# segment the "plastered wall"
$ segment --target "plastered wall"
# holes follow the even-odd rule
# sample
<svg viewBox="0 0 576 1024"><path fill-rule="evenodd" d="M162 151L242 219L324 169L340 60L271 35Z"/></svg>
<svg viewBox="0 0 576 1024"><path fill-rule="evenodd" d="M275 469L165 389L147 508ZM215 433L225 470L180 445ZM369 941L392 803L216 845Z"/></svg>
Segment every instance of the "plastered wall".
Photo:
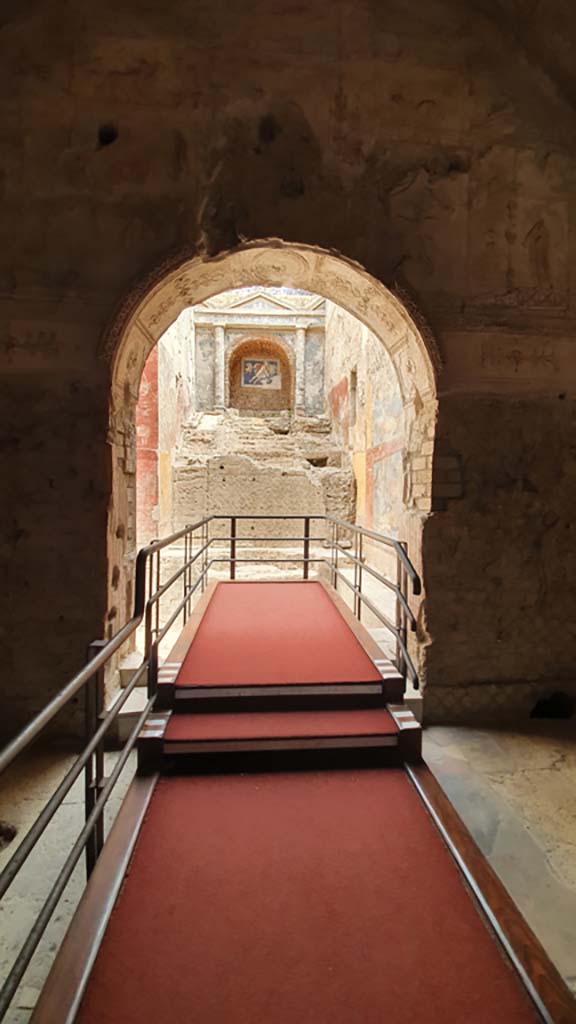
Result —
<svg viewBox="0 0 576 1024"><path fill-rule="evenodd" d="M136 412L136 446L137 452L136 495L136 526L137 546L141 546L172 531L173 495L172 481L174 453L180 440L183 425L194 408L194 322L189 310L185 310L163 336L148 357L140 382Z"/></svg>
<svg viewBox="0 0 576 1024"><path fill-rule="evenodd" d="M326 328L326 382L328 401L335 426L343 447L350 451L356 480L357 498L357 521L397 539L405 539L404 511L409 498L406 477L411 456L406 447L404 405L395 371L383 343L355 318L333 303L327 303Z"/></svg>
<svg viewBox="0 0 576 1024"><path fill-rule="evenodd" d="M501 706L526 709L525 694L571 684L576 656L576 598L566 576L573 556L575 351L574 234L576 200L572 12L567 7L552 37L545 8L435 0L425 5L363 2L288 4L285 0L234 6L219 0L204 4L53 0L4 5L0 41L3 218L0 228L0 419L3 457L1 642L4 732L10 732L44 702L83 661L87 643L121 625L132 598L127 544L136 531L129 504L114 504L111 480L134 472L134 406L139 384L136 356L115 396L113 423L109 422L110 350L102 344L119 312L174 253L216 259L245 240L279 238L344 254L425 317L439 351L437 441L433 419L422 420L417 387L412 396L411 445L434 446L433 494L416 496L406 535L424 571L427 598L420 611L423 677L431 716L477 716Z"/></svg>

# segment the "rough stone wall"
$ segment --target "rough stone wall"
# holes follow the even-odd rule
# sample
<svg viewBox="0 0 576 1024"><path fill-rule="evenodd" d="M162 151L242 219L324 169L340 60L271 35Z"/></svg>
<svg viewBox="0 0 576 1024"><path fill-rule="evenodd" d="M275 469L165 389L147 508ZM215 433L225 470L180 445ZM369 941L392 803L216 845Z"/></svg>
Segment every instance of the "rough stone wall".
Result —
<svg viewBox="0 0 576 1024"><path fill-rule="evenodd" d="M422 634L437 638L430 648L425 670L436 680L428 692L428 718L439 720L474 717L497 718L522 710L526 716L543 691L566 690L575 694L573 652L576 641L576 623L570 612L576 557L574 510L576 499L576 408L562 394L538 401L489 396L479 400L482 414L471 418L468 396L453 396L444 404L439 419L436 461L445 475L443 509L427 519L423 536L423 563L428 566L426 614L421 620ZM430 551L444 552L430 568Z"/></svg>
<svg viewBox="0 0 576 1024"><path fill-rule="evenodd" d="M174 531L207 515L242 514L281 515L332 514L347 519L353 518L355 493L353 476L330 432L329 424L323 422L324 432L320 434L302 429L279 434L261 418L240 416L237 410L232 409L223 413L199 416L185 428L176 456L174 479ZM241 528L242 532L271 539L302 533L298 522L287 525L280 520L255 520ZM312 533L316 536L324 536L324 526L319 522L313 525ZM227 536L229 527L226 523L220 532ZM218 535L218 527L213 526L214 535Z"/></svg>
<svg viewBox="0 0 576 1024"><path fill-rule="evenodd" d="M344 2L337 7L315 0L304 8L281 1L232 6L219 0L204 4L55 0L4 6L0 38L3 212L0 251L3 469L6 497L2 504L4 730L13 729L82 663L87 641L120 626L130 609L134 525L131 498L112 499L111 480L134 478L135 356L114 396L113 423L108 425L109 370L102 356L102 339L118 308L146 276L175 252L215 257L245 239L282 238L342 253L419 306L431 324L441 352L438 399L443 450L436 453L432 516L425 526L423 567L427 585L425 662L430 701L441 684L454 608L479 586L479 536L488 537L503 585L480 592L464 626L474 621L475 666L458 642L460 666L449 669L455 688L472 674L490 684L525 677L544 686L576 660L574 591L563 588L567 551L557 510L572 504L572 482L563 468L573 449L576 378L573 260L576 187L573 54L574 8L563 10L560 33L547 32L558 6L437 0L418 7L411 3ZM541 632L527 628L522 656L513 630L498 637L499 665L491 657L496 616L508 625L508 607L518 610L527 564L538 581L538 605L527 614L541 623ZM461 465L473 479L498 480L507 461L519 506L501 495L471 518L471 499L458 475ZM533 495L522 491L523 463L538 464L540 518L549 525L546 543L535 547L531 530L514 528L516 506L522 524ZM458 551L459 573L447 571L446 547ZM562 413L548 417L562 393ZM432 446L431 420L422 435Z"/></svg>
<svg viewBox="0 0 576 1024"><path fill-rule="evenodd" d="M405 510L409 495L405 474L410 461L405 441L404 407L396 375L383 343L355 318L331 302L327 304L326 325L326 387L335 431L345 449L350 452L356 481L357 507L357 522L402 540L405 535Z"/></svg>
<svg viewBox="0 0 576 1024"><path fill-rule="evenodd" d="M311 514L325 512L322 484L318 477L292 462L284 466L279 466L240 455L219 454L205 461L191 462L177 470L175 484L176 503L175 510L175 522L182 525L206 514L229 514L231 510L240 515L263 514L301 514L304 508ZM254 534L272 538L286 532L280 522L269 523L255 520L246 529ZM228 528L223 528L223 533L228 533Z"/></svg>

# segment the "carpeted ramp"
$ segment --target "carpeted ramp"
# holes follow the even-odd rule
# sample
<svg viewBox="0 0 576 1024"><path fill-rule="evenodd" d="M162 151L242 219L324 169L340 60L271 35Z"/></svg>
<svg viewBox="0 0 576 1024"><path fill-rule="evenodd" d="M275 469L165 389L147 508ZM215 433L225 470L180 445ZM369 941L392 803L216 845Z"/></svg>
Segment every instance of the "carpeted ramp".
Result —
<svg viewBox="0 0 576 1024"><path fill-rule="evenodd" d="M457 870L418 797L402 769L380 770L191 777L160 780L78 1016L79 1024L383 1024L526 1024L539 1018L476 909Z"/></svg>
<svg viewBox="0 0 576 1024"><path fill-rule="evenodd" d="M381 676L320 582L236 582L218 583L175 682L177 687L257 686L356 683L381 683Z"/></svg>

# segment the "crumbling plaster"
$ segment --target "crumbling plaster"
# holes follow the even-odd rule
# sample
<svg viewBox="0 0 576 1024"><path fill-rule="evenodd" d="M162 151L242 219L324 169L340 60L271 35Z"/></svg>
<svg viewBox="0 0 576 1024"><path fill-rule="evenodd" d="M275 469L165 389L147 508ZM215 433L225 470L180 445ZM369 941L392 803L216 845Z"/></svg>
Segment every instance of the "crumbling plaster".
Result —
<svg viewBox="0 0 576 1024"><path fill-rule="evenodd" d="M450 658L453 688L471 678L515 684L520 674L550 680L576 657L576 641L564 624L576 618L573 595L559 586L567 556L563 539L543 555L514 524L515 505L480 503L476 466L490 481L511 452L512 477L524 458L559 468L574 449L573 403L576 392L574 262L576 190L574 114L565 57L554 66L555 36L539 45L538 10L521 10L519 43L510 27L518 21L515 4L434 0L418 8L405 1L291 5L282 0L249 5L128 2L49 1L5 6L0 27L3 222L0 228L1 402L6 500L2 503L4 588L2 614L6 731L23 721L81 662L88 641L122 623L130 602L128 497L118 482L134 473L133 408L145 356L180 307L237 284L300 282L346 307L387 343L401 380L428 436L438 395L442 462L434 470L433 513L423 529L427 604L422 613L426 681L432 695ZM498 667L489 659L494 623L479 615L475 629L456 646L442 614L481 581L495 552L502 562L502 590L486 582L476 601L509 610ZM563 632L546 657L514 659L520 646L536 650L535 632L515 597L518 565L532 560L539 580L541 635ZM543 530L550 509L573 507L571 477L558 469L550 493L541 486L535 530ZM248 240L282 238L298 244L292 252L275 243L251 248ZM443 358L431 344L412 302L431 324ZM118 136L110 145L100 141L103 124ZM104 576L109 512L109 594ZM460 552L457 571L449 571L453 546ZM252 255L249 273L241 269L243 251ZM509 541L518 553L515 565L505 555ZM537 431L548 425L546 455ZM573 13L563 10L562 26L573 25ZM339 253L366 269L354 272ZM113 416L106 422L110 386Z"/></svg>
<svg viewBox="0 0 576 1024"><path fill-rule="evenodd" d="M329 419L294 419L286 412L269 412L252 416L231 408L217 413L199 414L185 426L175 456L173 529L177 530L207 515L228 515L232 509L237 515L316 514L328 513L349 521L355 521L354 480L349 462L331 431ZM295 547L300 547L301 523L273 519L246 523L243 530L246 534L274 539L296 534ZM229 536L229 523L212 524L212 536ZM313 536L325 536L325 527L320 521L310 525Z"/></svg>
<svg viewBox="0 0 576 1024"><path fill-rule="evenodd" d="M194 322L189 310L184 310L150 352L140 379L136 416L137 471L135 484L136 500L136 533L138 545L144 545L153 539L171 532L172 516L172 478L173 452L179 440L182 428L193 408L194 392Z"/></svg>
<svg viewBox="0 0 576 1024"><path fill-rule="evenodd" d="M355 318L332 303L327 303L326 328L326 370L328 401L335 426L344 449L350 452L356 480L358 522L401 540L405 537L405 510L420 509L429 513L431 498L432 439L424 452L420 433L411 430L415 410L408 414L405 410L395 369L383 343ZM416 442L415 451L410 450L413 438Z"/></svg>

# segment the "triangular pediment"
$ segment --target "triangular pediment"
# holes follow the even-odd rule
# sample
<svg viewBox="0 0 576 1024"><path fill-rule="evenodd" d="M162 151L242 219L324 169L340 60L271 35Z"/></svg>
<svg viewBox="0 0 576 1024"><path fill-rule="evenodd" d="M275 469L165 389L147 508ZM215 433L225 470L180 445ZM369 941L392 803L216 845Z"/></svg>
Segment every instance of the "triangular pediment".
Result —
<svg viewBox="0 0 576 1024"><path fill-rule="evenodd" d="M224 296L220 297L223 301L219 304L219 308L225 308L236 312L266 314L293 312L295 307L290 303L276 296L264 293L253 293L248 295L243 295L229 296L227 302Z"/></svg>
<svg viewBox="0 0 576 1024"><path fill-rule="evenodd" d="M250 314L259 315L298 314L304 312L322 312L324 305L324 300L319 296L295 290L283 289L262 289L248 288L222 293L208 300L198 308L208 311L228 312L233 311L238 314Z"/></svg>

